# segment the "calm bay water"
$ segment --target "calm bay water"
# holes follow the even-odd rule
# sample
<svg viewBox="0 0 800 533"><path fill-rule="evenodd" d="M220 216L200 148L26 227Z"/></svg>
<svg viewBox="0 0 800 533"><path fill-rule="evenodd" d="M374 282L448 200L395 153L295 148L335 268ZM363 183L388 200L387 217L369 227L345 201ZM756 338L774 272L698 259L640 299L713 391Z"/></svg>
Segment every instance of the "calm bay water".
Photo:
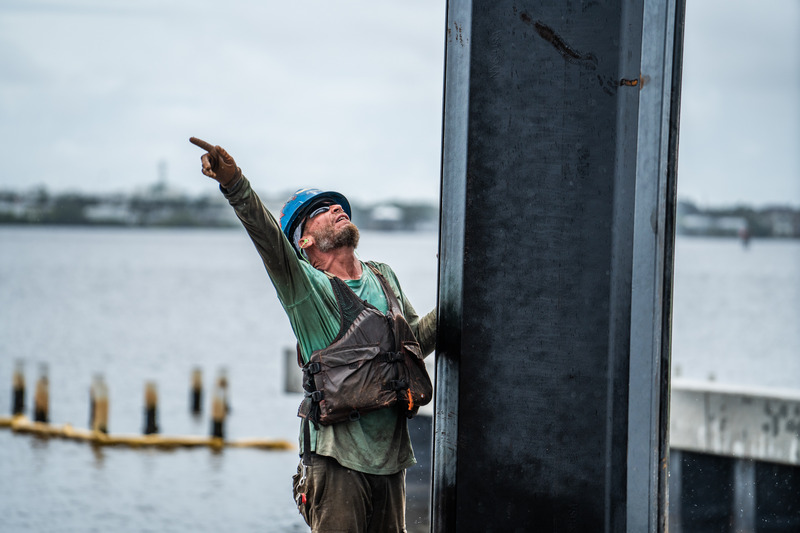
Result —
<svg viewBox="0 0 800 533"><path fill-rule="evenodd" d="M143 383L154 379L158 384L160 430L169 435L208 435L208 419L196 420L189 415L189 378L195 365L203 369L207 401L218 369L225 368L230 382L231 414L226 425L227 438L267 437L297 441L299 395L283 393L283 349L294 344L291 330L257 254L243 230L149 230L41 228L0 228L0 413L11 413L11 377L16 359L24 359L29 392L33 389L40 362L49 366L52 423L88 426L88 390L93 374L102 372L110 389L110 432L135 435L143 430ZM170 451L109 448L95 450L84 444L54 439L41 440L0 429L0 532L73 532L96 531L137 532L306 531L291 498L291 476L297 467L298 453L235 449L214 453L204 448ZM360 255L391 263L418 311L425 312L435 304L437 235L433 234L379 234L363 232Z"/></svg>
<svg viewBox="0 0 800 533"><path fill-rule="evenodd" d="M226 427L228 438L271 437L296 441L298 395L282 393L283 349L294 344L291 330L255 251L242 230L151 230L0 227L0 413L10 413L10 383L15 359L23 359L30 391L41 363L49 365L52 422L87 427L88 389L93 374L102 373L110 388L112 433L140 433L143 425L143 386L148 379L158 382L161 433L207 435L208 419L195 420L188 413L189 376L195 365L203 368L207 399L217 370L228 370L232 411ZM297 453L227 449L217 454L205 449L166 451L113 448L95 450L83 444L59 440L41 440L0 429L0 531L209 531L304 531L302 520L291 505L290 478L297 464ZM796 327L800 304L800 241L755 241L745 250L736 240L677 239L673 349L674 369L681 377L753 386L795 388L800 371L800 329ZM420 314L435 305L437 235L363 232L360 255L391 263Z"/></svg>
<svg viewBox="0 0 800 533"><path fill-rule="evenodd" d="M704 381L711 379L718 382L751 387L793 389L800 388L800 261L800 240L753 240L746 249L735 239L687 238L678 238L676 245L672 348L673 376Z"/></svg>

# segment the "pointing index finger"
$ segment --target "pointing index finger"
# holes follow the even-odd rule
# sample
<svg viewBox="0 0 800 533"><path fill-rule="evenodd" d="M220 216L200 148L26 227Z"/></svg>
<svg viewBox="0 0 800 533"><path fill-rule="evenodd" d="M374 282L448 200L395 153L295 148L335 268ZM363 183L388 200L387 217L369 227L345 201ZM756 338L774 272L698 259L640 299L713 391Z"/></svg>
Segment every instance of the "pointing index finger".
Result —
<svg viewBox="0 0 800 533"><path fill-rule="evenodd" d="M209 152L214 152L214 146L205 141L195 137L192 137L188 140L193 144Z"/></svg>

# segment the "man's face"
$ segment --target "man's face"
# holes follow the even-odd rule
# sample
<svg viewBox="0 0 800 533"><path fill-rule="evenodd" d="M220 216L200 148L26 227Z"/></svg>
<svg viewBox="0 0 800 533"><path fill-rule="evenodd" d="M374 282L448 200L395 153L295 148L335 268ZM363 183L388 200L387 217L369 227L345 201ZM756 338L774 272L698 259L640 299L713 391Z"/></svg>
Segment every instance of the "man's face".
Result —
<svg viewBox="0 0 800 533"><path fill-rule="evenodd" d="M359 240L359 233L357 228L352 222L339 204L331 204L326 211L316 214L312 210L312 216L305 220L304 234L313 237L316 245L321 252L327 252L346 246L356 248Z"/></svg>

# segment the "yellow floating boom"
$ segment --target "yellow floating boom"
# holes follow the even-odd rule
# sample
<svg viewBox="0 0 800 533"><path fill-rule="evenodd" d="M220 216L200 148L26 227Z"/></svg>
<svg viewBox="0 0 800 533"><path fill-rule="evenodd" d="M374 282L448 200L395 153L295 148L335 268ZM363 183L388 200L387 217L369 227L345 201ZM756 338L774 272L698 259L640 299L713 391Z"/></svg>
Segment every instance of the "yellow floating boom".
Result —
<svg viewBox="0 0 800 533"><path fill-rule="evenodd" d="M247 439L236 441L227 441L219 438L198 436L169 436L156 434L144 435L109 435L103 432L73 428L69 423L60 426L39 422L32 422L25 416L0 417L0 427L10 427L14 432L32 434L45 437L55 437L87 442L97 445L126 446L137 448L142 447L153 447L170 449L180 447L194 447L205 446L217 449L225 447L248 448L255 448L269 450L290 450L296 448L286 440L278 439Z"/></svg>

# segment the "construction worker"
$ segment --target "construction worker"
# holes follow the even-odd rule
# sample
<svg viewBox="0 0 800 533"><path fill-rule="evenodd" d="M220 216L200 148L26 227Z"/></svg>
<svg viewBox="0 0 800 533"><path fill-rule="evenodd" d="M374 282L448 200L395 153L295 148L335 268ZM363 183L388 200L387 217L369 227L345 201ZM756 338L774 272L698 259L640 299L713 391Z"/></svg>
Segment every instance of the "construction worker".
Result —
<svg viewBox="0 0 800 533"><path fill-rule="evenodd" d="M284 204L279 222L268 212L231 156L221 148L192 137L189 141L207 151L201 157L203 174L216 180L252 239L287 314L298 343L298 363L303 367L305 396L298 413L301 418L300 444L301 460L293 480L294 500L313 533L338 532L363 533L405 532L405 470L415 463L406 420L431 399L432 389L422 358L434 349L436 321L435 310L420 318L403 292L394 272L387 264L361 261L355 254L360 234L351 220L351 209L346 197L336 192L301 188Z"/></svg>

